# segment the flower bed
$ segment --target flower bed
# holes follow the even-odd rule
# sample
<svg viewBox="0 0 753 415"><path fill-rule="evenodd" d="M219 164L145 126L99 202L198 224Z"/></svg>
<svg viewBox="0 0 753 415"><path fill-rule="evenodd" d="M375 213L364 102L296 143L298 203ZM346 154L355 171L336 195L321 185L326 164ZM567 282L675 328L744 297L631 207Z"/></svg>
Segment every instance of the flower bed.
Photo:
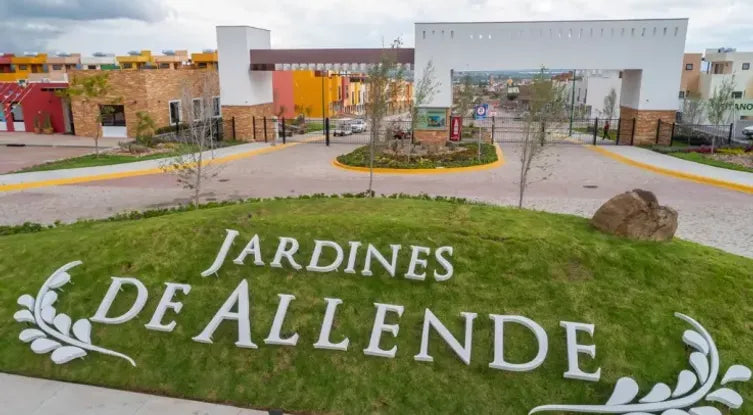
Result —
<svg viewBox="0 0 753 415"><path fill-rule="evenodd" d="M454 151L450 151L433 154L415 155L411 156L391 154L386 152L376 152L374 159L374 168L416 169L453 168L490 164L498 160L495 146L491 144L481 143L481 156L479 160L477 144L458 144ZM344 165L356 167L369 167L369 146L363 146L349 153L337 157L337 161Z"/></svg>

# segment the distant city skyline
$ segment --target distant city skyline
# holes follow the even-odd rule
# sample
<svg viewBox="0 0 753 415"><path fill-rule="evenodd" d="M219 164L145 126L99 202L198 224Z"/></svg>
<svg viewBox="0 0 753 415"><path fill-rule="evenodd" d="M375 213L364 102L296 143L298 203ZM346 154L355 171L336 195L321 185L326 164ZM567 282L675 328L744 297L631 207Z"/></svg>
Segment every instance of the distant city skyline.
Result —
<svg viewBox="0 0 753 415"><path fill-rule="evenodd" d="M725 0L714 2L695 0L625 0L617 3L586 0L546 0L513 3L502 0L468 0L462 1L432 0L363 2L355 4L346 0L281 0L273 2L234 0L216 0L208 8L205 2L197 0L133 0L113 3L95 0L3 0L8 5L0 10L0 52L65 52L86 55L101 52L123 55L132 50L149 49L156 53L166 50L186 49L192 52L216 48L215 25L249 25L272 30L272 46L278 48L344 47L378 47L389 44L399 36L406 47L412 47L414 42L413 21L499 21L613 19L689 17L689 26L686 45L686 52L703 52L706 48L732 47L741 50L753 50L753 37L748 35L750 25L749 16L753 15L753 2L741 0Z"/></svg>

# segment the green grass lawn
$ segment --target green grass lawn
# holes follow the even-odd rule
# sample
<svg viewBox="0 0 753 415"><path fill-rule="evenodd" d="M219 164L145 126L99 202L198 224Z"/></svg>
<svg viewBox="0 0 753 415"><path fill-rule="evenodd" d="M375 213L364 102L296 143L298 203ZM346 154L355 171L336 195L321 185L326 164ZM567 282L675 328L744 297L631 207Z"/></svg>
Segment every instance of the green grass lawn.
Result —
<svg viewBox="0 0 753 415"><path fill-rule="evenodd" d="M688 351L680 339L688 325L673 316L674 311L688 314L705 326L714 338L721 353L721 376L731 364L750 364L753 332L753 261L685 241L666 243L628 241L599 233L580 217L478 205L410 199L314 199L254 202L132 221L81 223L38 232L0 237L0 371L196 399L311 414L525 414L537 404L604 404L618 378L629 375L637 380L644 396L657 381L673 387L681 370L688 369ZM92 317L110 284L110 276L137 277L149 288L149 299L139 317L121 325L93 324L92 343L130 355L138 365L96 353L58 367L45 355L36 355L17 338L24 325L13 320L19 295L35 294L45 279L60 266L76 259L85 263L71 271L73 285L66 285L56 304L57 310L77 318ZM371 243L386 253L390 243L402 244L397 269L405 271L411 244L454 247L455 276L444 283L391 278L377 263L373 277L337 272L324 274L268 267L279 236L296 237L302 244L297 259L306 266L315 239ZM531 372L519 373L491 369L493 331L489 314L521 314L541 324L549 336L549 354L543 365ZM259 349L236 348L237 324L222 322L210 345L192 341L244 277L250 286L252 337ZM416 362L425 307L430 309L463 342L461 311L476 312L471 363L467 367L434 332L431 336L432 363ZM560 320L596 324L594 339L584 336L578 341L597 344L595 361L581 354L581 366L585 371L603 370L599 383L563 379L567 366L565 336ZM363 355L374 320L374 302L405 305L397 338L384 335L382 347L399 346L395 360ZM145 330L168 281L192 285L191 293L177 296L185 305L178 315L169 310L164 321L178 321L173 333ZM348 352L315 349L327 296L340 299L332 339L350 338ZM264 345L281 293L295 295L284 324L283 335L300 334L297 347ZM512 362L528 361L535 352L531 334L515 324L505 328L505 357ZM218 277L201 278L200 272L210 266L228 228L241 231ZM260 236L265 267L253 266L253 255L241 266L230 262L255 232ZM135 296L128 288L114 304L113 315L126 310ZM746 398L753 395L753 383L729 384ZM751 410L747 401L740 413Z"/></svg>
<svg viewBox="0 0 753 415"><path fill-rule="evenodd" d="M748 167L725 161L714 159L705 154L693 152L669 152L668 155L686 160L704 164L727 169L748 172L753 172L753 168Z"/></svg>
<svg viewBox="0 0 753 415"><path fill-rule="evenodd" d="M476 143L460 144L463 151L449 154L426 155L422 156L414 155L410 161L404 156L397 156L380 153L376 154L374 160L374 167L383 168L414 169L446 168L453 167L462 167L487 164L492 163L498 160L496 148L493 144L481 143L481 159L478 158L478 148ZM351 152L337 157L338 162L346 165L358 167L369 167L370 154L368 145L358 148Z"/></svg>

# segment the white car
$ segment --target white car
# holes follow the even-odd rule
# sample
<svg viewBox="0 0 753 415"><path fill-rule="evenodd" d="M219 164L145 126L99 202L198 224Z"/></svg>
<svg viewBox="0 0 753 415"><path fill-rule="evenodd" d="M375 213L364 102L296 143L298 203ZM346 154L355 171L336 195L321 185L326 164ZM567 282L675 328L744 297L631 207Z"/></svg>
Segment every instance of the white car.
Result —
<svg viewBox="0 0 753 415"><path fill-rule="evenodd" d="M742 129L742 134L748 139L753 139L753 125L752 125Z"/></svg>
<svg viewBox="0 0 753 415"><path fill-rule="evenodd" d="M367 128L367 126L365 120L361 119L355 119L351 124L353 134L354 133L361 133L366 132Z"/></svg>
<svg viewBox="0 0 753 415"><path fill-rule="evenodd" d="M334 136L341 136L350 135L353 133L352 124L353 121L350 119L338 119L336 120L332 120L334 127L332 130Z"/></svg>

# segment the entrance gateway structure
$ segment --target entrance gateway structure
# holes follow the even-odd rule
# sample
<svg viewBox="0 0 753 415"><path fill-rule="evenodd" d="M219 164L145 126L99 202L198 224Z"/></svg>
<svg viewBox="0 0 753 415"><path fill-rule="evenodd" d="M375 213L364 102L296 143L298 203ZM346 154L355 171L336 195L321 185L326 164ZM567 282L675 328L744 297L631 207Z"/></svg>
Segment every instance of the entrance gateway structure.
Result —
<svg viewBox="0 0 753 415"><path fill-rule="evenodd" d="M423 106L448 113L452 106L452 71L526 70L544 67L552 69L596 69L621 71L620 115L625 119L635 119L634 144L655 143L658 122L673 123L675 118L688 19L676 19L509 22L480 23L466 22L415 23L415 49L388 50L399 63L415 69L415 79L420 79L427 64L432 61L439 91ZM236 135L249 138L250 120L252 116L271 116L273 109L272 71L304 69L364 71L368 65L379 62L385 49L271 49L270 31L246 26L217 26L220 86L223 117L236 117ZM420 141L436 143L449 139L448 124L444 130L416 130L415 137Z"/></svg>

